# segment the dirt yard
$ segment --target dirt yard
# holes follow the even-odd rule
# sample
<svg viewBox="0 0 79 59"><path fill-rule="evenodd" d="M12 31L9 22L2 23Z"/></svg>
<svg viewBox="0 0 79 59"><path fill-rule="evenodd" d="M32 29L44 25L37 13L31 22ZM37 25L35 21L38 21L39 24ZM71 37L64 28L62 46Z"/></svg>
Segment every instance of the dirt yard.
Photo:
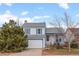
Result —
<svg viewBox="0 0 79 59"><path fill-rule="evenodd" d="M79 49L71 49L70 53L67 49L47 49L43 50L42 54L43 52L43 56L47 56L56 55L79 55Z"/></svg>
<svg viewBox="0 0 79 59"><path fill-rule="evenodd" d="M71 49L70 53L67 49L29 49L21 52L15 53L0 53L0 56L50 56L59 55L61 56L66 55L64 56L73 55L78 55L79 57L79 49Z"/></svg>

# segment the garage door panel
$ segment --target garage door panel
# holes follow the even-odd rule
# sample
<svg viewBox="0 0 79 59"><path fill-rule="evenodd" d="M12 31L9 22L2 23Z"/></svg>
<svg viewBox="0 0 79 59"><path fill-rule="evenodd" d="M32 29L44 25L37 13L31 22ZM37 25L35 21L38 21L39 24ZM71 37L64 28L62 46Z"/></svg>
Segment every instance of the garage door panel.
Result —
<svg viewBox="0 0 79 59"><path fill-rule="evenodd" d="M42 48L42 40L28 40L28 48Z"/></svg>

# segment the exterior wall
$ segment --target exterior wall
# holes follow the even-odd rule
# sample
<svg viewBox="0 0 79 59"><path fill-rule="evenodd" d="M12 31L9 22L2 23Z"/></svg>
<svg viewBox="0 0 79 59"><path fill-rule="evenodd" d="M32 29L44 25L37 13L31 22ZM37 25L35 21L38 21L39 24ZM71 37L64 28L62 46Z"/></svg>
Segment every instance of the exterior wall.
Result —
<svg viewBox="0 0 79 59"><path fill-rule="evenodd" d="M49 35L49 41L46 41L47 45L53 44L52 45L55 43L56 43L56 36L54 35ZM63 45L65 41L64 42L64 37L62 36L58 36L58 41L61 37L61 42L58 43L61 45Z"/></svg>
<svg viewBox="0 0 79 59"><path fill-rule="evenodd" d="M58 36L58 40L59 39L61 38L61 42L60 43L59 41L60 45L62 45L66 42L65 41L63 36Z"/></svg>
<svg viewBox="0 0 79 59"><path fill-rule="evenodd" d="M66 33L66 41L68 42L74 40L74 36L70 30L69 29Z"/></svg>
<svg viewBox="0 0 79 59"><path fill-rule="evenodd" d="M46 36L45 29L46 31L45 27L41 27L37 26L39 27L24 27L23 29L25 33L26 34L28 35L27 40L28 38L28 48L45 48L46 40ZM41 34L37 34L37 29L42 29L42 33ZM30 34L27 34L26 32L27 29L30 29Z"/></svg>
<svg viewBox="0 0 79 59"><path fill-rule="evenodd" d="M39 39L37 40L41 39L46 38L45 29L45 28L40 27L41 30L42 28L42 34L38 34L37 35L36 30L40 28L32 28L28 27L27 29L27 27L23 29L26 35L28 35L28 39ZM27 34L26 31L28 29L30 29L30 34Z"/></svg>
<svg viewBox="0 0 79 59"><path fill-rule="evenodd" d="M42 35L46 35L45 32L45 28L42 28Z"/></svg>
<svg viewBox="0 0 79 59"><path fill-rule="evenodd" d="M47 47L45 46L46 42L46 38L43 38L43 48Z"/></svg>
<svg viewBox="0 0 79 59"><path fill-rule="evenodd" d="M49 36L49 43L53 45L55 42L56 37L54 36Z"/></svg>
<svg viewBox="0 0 79 59"><path fill-rule="evenodd" d="M45 32L45 28L30 28L29 27L30 31L30 34L27 35L38 35L40 34L36 34L36 30L38 29L42 29L42 34L39 35L46 35ZM26 31L28 28L23 28L25 29L23 29L26 34Z"/></svg>
<svg viewBox="0 0 79 59"><path fill-rule="evenodd" d="M30 28L30 35L36 35L36 28Z"/></svg>

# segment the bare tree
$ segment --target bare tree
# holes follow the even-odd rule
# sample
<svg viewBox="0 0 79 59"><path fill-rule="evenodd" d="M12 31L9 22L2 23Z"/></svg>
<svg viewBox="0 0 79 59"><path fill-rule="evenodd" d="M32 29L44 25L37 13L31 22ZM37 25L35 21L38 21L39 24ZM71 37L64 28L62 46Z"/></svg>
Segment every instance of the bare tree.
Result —
<svg viewBox="0 0 79 59"><path fill-rule="evenodd" d="M61 33L63 33L63 31L58 29L61 28L63 29L62 24L61 18L56 16L55 15L53 22L50 22L51 25L53 25L53 27L57 28L57 30Z"/></svg>
<svg viewBox="0 0 79 59"><path fill-rule="evenodd" d="M62 28L65 30L69 29L70 28L76 28L79 24L78 22L77 24L74 20L73 22L73 18L72 20L71 17L65 12L63 17L58 18L60 17L55 17L54 19L55 21L51 23L49 24L51 24L55 27ZM69 51L70 53L71 48L70 50L71 46L69 45L71 45L71 41L72 35L68 38L67 38L64 36L67 41L68 39L68 43ZM62 31L58 29L58 32L59 30L62 34ZM63 25L63 26L62 27L62 25ZM65 32L65 34L66 34L66 33Z"/></svg>
<svg viewBox="0 0 79 59"><path fill-rule="evenodd" d="M63 22L66 28L66 30L70 29L71 28L76 28L79 24L79 23L76 22L72 19L71 19L70 15L69 17L68 15L65 11L64 16L62 19ZM68 40L68 41L69 53L71 49L72 35L74 34L71 34L69 38L66 38L66 40ZM67 33L67 32L66 31L66 33Z"/></svg>
<svg viewBox="0 0 79 59"><path fill-rule="evenodd" d="M62 25L62 22L60 17L55 16L53 22L50 22L51 25L53 25L54 29L55 27L58 34L56 34L56 40L59 41L59 36L60 34L63 38L64 37L64 33ZM57 44L55 45L60 46L60 43L58 42L55 43Z"/></svg>

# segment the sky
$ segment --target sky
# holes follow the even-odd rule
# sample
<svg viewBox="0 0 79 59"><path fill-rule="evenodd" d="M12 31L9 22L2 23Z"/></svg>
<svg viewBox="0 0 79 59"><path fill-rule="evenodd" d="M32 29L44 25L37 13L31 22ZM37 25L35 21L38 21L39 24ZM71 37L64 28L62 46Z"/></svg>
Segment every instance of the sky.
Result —
<svg viewBox="0 0 79 59"><path fill-rule="evenodd" d="M0 3L0 27L1 27L3 23L4 25L4 23L9 21L11 19L15 20L16 22L19 18L19 22L21 26L23 24L26 19L28 23L29 22L45 22L48 27L51 27L50 22L54 22L53 18L54 20L54 16L63 16L64 12L66 12L70 15L72 19L74 19L75 22L79 22L79 4L75 3L67 4L69 3Z"/></svg>

